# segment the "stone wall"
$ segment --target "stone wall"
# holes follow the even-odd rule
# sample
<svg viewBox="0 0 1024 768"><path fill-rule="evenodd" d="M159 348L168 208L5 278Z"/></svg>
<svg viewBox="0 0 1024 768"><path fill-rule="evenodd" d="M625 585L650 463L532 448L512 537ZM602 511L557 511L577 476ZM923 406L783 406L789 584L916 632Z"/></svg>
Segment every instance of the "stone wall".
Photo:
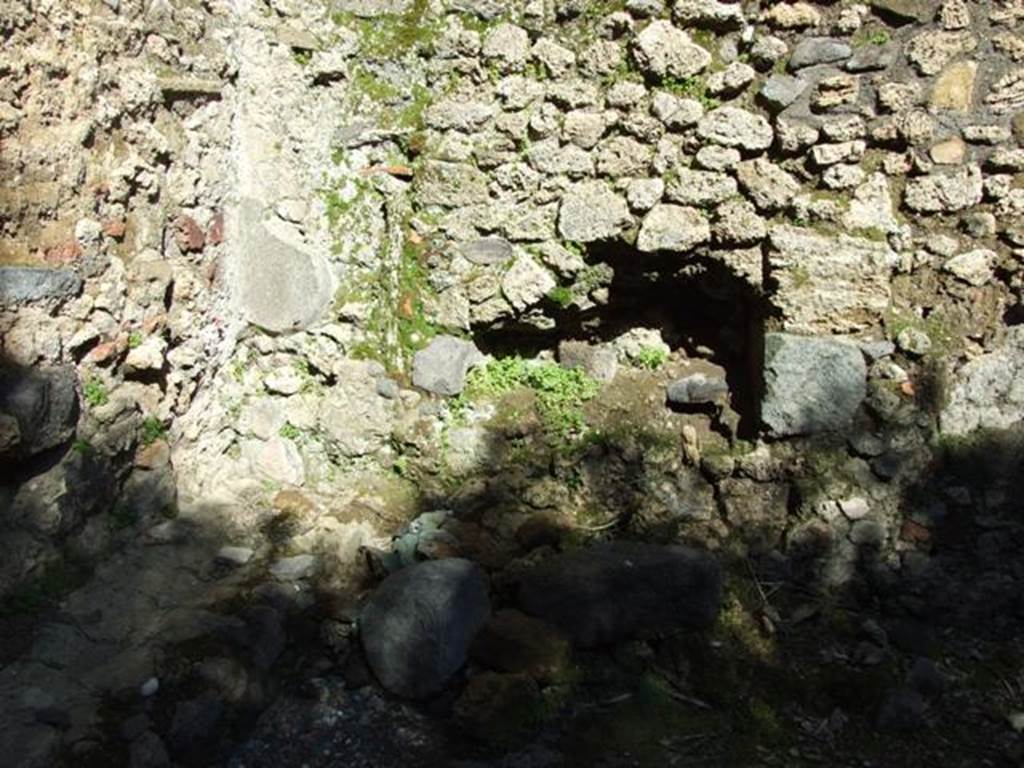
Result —
<svg viewBox="0 0 1024 768"><path fill-rule="evenodd" d="M415 561L458 554L481 564L493 594L510 594L523 568L561 548L609 536L698 545L827 588L912 608L931 590L958 621L1013 604L1020 565L1006 557L968 579L963 559L940 544L952 519L978 521L965 540L991 553L1009 551L1021 532L1009 521L1016 477L971 474L988 449L1012 465L1018 455L1001 448L1023 419L1024 11L1017 0L852 2L316 0L0 2L0 355L0 531L0 594L19 597L71 563L87 572L109 555L168 543L182 524L250 552L251 587L286 558L301 557L298 581L328 591Z"/></svg>

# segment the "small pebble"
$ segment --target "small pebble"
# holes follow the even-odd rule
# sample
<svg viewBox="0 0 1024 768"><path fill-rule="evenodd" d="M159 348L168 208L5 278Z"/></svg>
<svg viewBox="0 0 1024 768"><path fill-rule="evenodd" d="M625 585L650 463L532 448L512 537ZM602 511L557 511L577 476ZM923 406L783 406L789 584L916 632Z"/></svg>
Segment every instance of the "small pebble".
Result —
<svg viewBox="0 0 1024 768"><path fill-rule="evenodd" d="M142 697L147 698L156 694L160 687L159 680L155 677L151 677L140 686L140 693Z"/></svg>

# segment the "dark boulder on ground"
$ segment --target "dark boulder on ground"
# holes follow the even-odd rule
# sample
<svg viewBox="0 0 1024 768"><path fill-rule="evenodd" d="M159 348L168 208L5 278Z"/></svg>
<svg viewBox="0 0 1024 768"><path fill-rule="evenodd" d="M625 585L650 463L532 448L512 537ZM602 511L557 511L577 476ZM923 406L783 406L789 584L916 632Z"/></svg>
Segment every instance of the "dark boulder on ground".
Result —
<svg viewBox="0 0 1024 768"><path fill-rule="evenodd" d="M410 698L424 698L440 691L453 674L465 663L471 642L490 616L490 605L485 580L480 568L468 560L454 558L420 563L394 573L382 582L363 610L360 619L360 633L367 660L381 684L393 693Z"/></svg>
<svg viewBox="0 0 1024 768"><path fill-rule="evenodd" d="M562 629L581 647L594 647L659 632L682 628L703 628L714 622L718 612L722 588L721 567L711 555L685 547L616 541L558 555L543 562L525 576L519 587L518 600L521 609Z"/></svg>

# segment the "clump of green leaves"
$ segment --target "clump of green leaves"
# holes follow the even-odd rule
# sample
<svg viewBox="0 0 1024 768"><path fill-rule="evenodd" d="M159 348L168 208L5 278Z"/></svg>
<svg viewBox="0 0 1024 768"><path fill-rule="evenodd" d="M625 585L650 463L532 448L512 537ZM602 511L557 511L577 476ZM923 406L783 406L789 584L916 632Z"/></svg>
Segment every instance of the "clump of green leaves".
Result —
<svg viewBox="0 0 1024 768"><path fill-rule="evenodd" d="M557 286L547 293L548 298L561 307L566 308L572 304L575 298L571 289L565 286Z"/></svg>
<svg viewBox="0 0 1024 768"><path fill-rule="evenodd" d="M639 367L651 370L657 370L668 360L668 352L664 348L652 346L645 346L638 351L633 360L635 364Z"/></svg>
<svg viewBox="0 0 1024 768"><path fill-rule="evenodd" d="M890 42L891 37L888 31L884 29L874 28L869 27L861 31L854 39L854 46L871 45L882 46Z"/></svg>
<svg viewBox="0 0 1024 768"><path fill-rule="evenodd" d="M287 421L279 430L279 434L281 437L295 441L301 436L302 432L300 428Z"/></svg>
<svg viewBox="0 0 1024 768"><path fill-rule="evenodd" d="M141 440L144 445L150 445L163 437L166 433L166 428L162 421L154 416L149 416L144 419L141 425Z"/></svg>
<svg viewBox="0 0 1024 768"><path fill-rule="evenodd" d="M548 431L564 438L583 431L586 426L582 405L596 395L599 389L599 383L581 370L564 368L555 363L531 361L515 356L491 361L469 372L461 403L456 403L456 409L467 401L499 396L520 388L528 388L535 393L538 413Z"/></svg>
<svg viewBox="0 0 1024 768"><path fill-rule="evenodd" d="M128 346L130 349L134 349L142 345L143 340L143 336L139 331L134 331L129 334L128 339Z"/></svg>
<svg viewBox="0 0 1024 768"><path fill-rule="evenodd" d="M92 378L83 383L83 396L87 404L91 407L99 407L105 405L109 402L109 393L106 387L102 381L96 378Z"/></svg>
<svg viewBox="0 0 1024 768"><path fill-rule="evenodd" d="M709 95L705 80L697 76L692 76L684 79L672 78L667 78L661 84L664 89L675 95L696 100L708 111L716 109L720 104L719 100Z"/></svg>

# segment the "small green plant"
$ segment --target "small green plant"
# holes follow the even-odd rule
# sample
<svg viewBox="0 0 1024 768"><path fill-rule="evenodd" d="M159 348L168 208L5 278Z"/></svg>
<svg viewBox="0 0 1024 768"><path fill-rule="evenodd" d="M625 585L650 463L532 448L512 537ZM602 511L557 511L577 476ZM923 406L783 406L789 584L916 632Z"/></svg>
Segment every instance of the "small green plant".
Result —
<svg viewBox="0 0 1024 768"><path fill-rule="evenodd" d="M868 28L861 31L854 39L854 46L871 45L880 46L885 45L890 42L891 37L888 31L884 29L872 28Z"/></svg>
<svg viewBox="0 0 1024 768"><path fill-rule="evenodd" d="M596 395L599 389L598 382L579 369L566 369L553 362L528 361L516 356L492 361L470 372L464 393L452 406L455 412L465 408L465 403L476 399L500 396L519 388L527 388L535 392L538 412L548 432L563 438L582 432L586 426L582 405Z"/></svg>
<svg viewBox="0 0 1024 768"><path fill-rule="evenodd" d="M72 450L77 453L83 456L87 456L92 455L95 451L94 446L88 441L79 437L72 444Z"/></svg>
<svg viewBox="0 0 1024 768"><path fill-rule="evenodd" d="M657 370L668 360L668 353L664 348L651 346L641 348L634 358L634 363L639 367L651 370Z"/></svg>
<svg viewBox="0 0 1024 768"><path fill-rule="evenodd" d="M682 79L674 78L667 78L661 83L664 89L675 95L696 100L708 111L716 109L720 104L719 100L709 95L707 91L707 84L702 78L695 76Z"/></svg>
<svg viewBox="0 0 1024 768"><path fill-rule="evenodd" d="M312 51L303 49L293 49L293 58L298 65L303 66L307 66L310 62L312 58Z"/></svg>
<svg viewBox="0 0 1024 768"><path fill-rule="evenodd" d="M284 438L295 441L301 437L302 433L301 429L287 421L279 430L279 435Z"/></svg>
<svg viewBox="0 0 1024 768"><path fill-rule="evenodd" d="M572 291L569 287L563 286L557 286L548 292L548 298L563 308L569 307L574 302L574 296Z"/></svg>
<svg viewBox="0 0 1024 768"><path fill-rule="evenodd" d="M141 425L141 440L144 445L150 445L163 437L166 433L166 428L161 420L154 416L148 416L143 421Z"/></svg>
<svg viewBox="0 0 1024 768"><path fill-rule="evenodd" d="M99 407L105 405L109 402L109 393L106 387L102 381L96 378L91 378L84 383L83 388L83 395L86 402L90 407Z"/></svg>
<svg viewBox="0 0 1024 768"><path fill-rule="evenodd" d="M134 331L129 334L128 339L128 346L130 349L134 349L142 345L143 339L143 335L139 331Z"/></svg>

